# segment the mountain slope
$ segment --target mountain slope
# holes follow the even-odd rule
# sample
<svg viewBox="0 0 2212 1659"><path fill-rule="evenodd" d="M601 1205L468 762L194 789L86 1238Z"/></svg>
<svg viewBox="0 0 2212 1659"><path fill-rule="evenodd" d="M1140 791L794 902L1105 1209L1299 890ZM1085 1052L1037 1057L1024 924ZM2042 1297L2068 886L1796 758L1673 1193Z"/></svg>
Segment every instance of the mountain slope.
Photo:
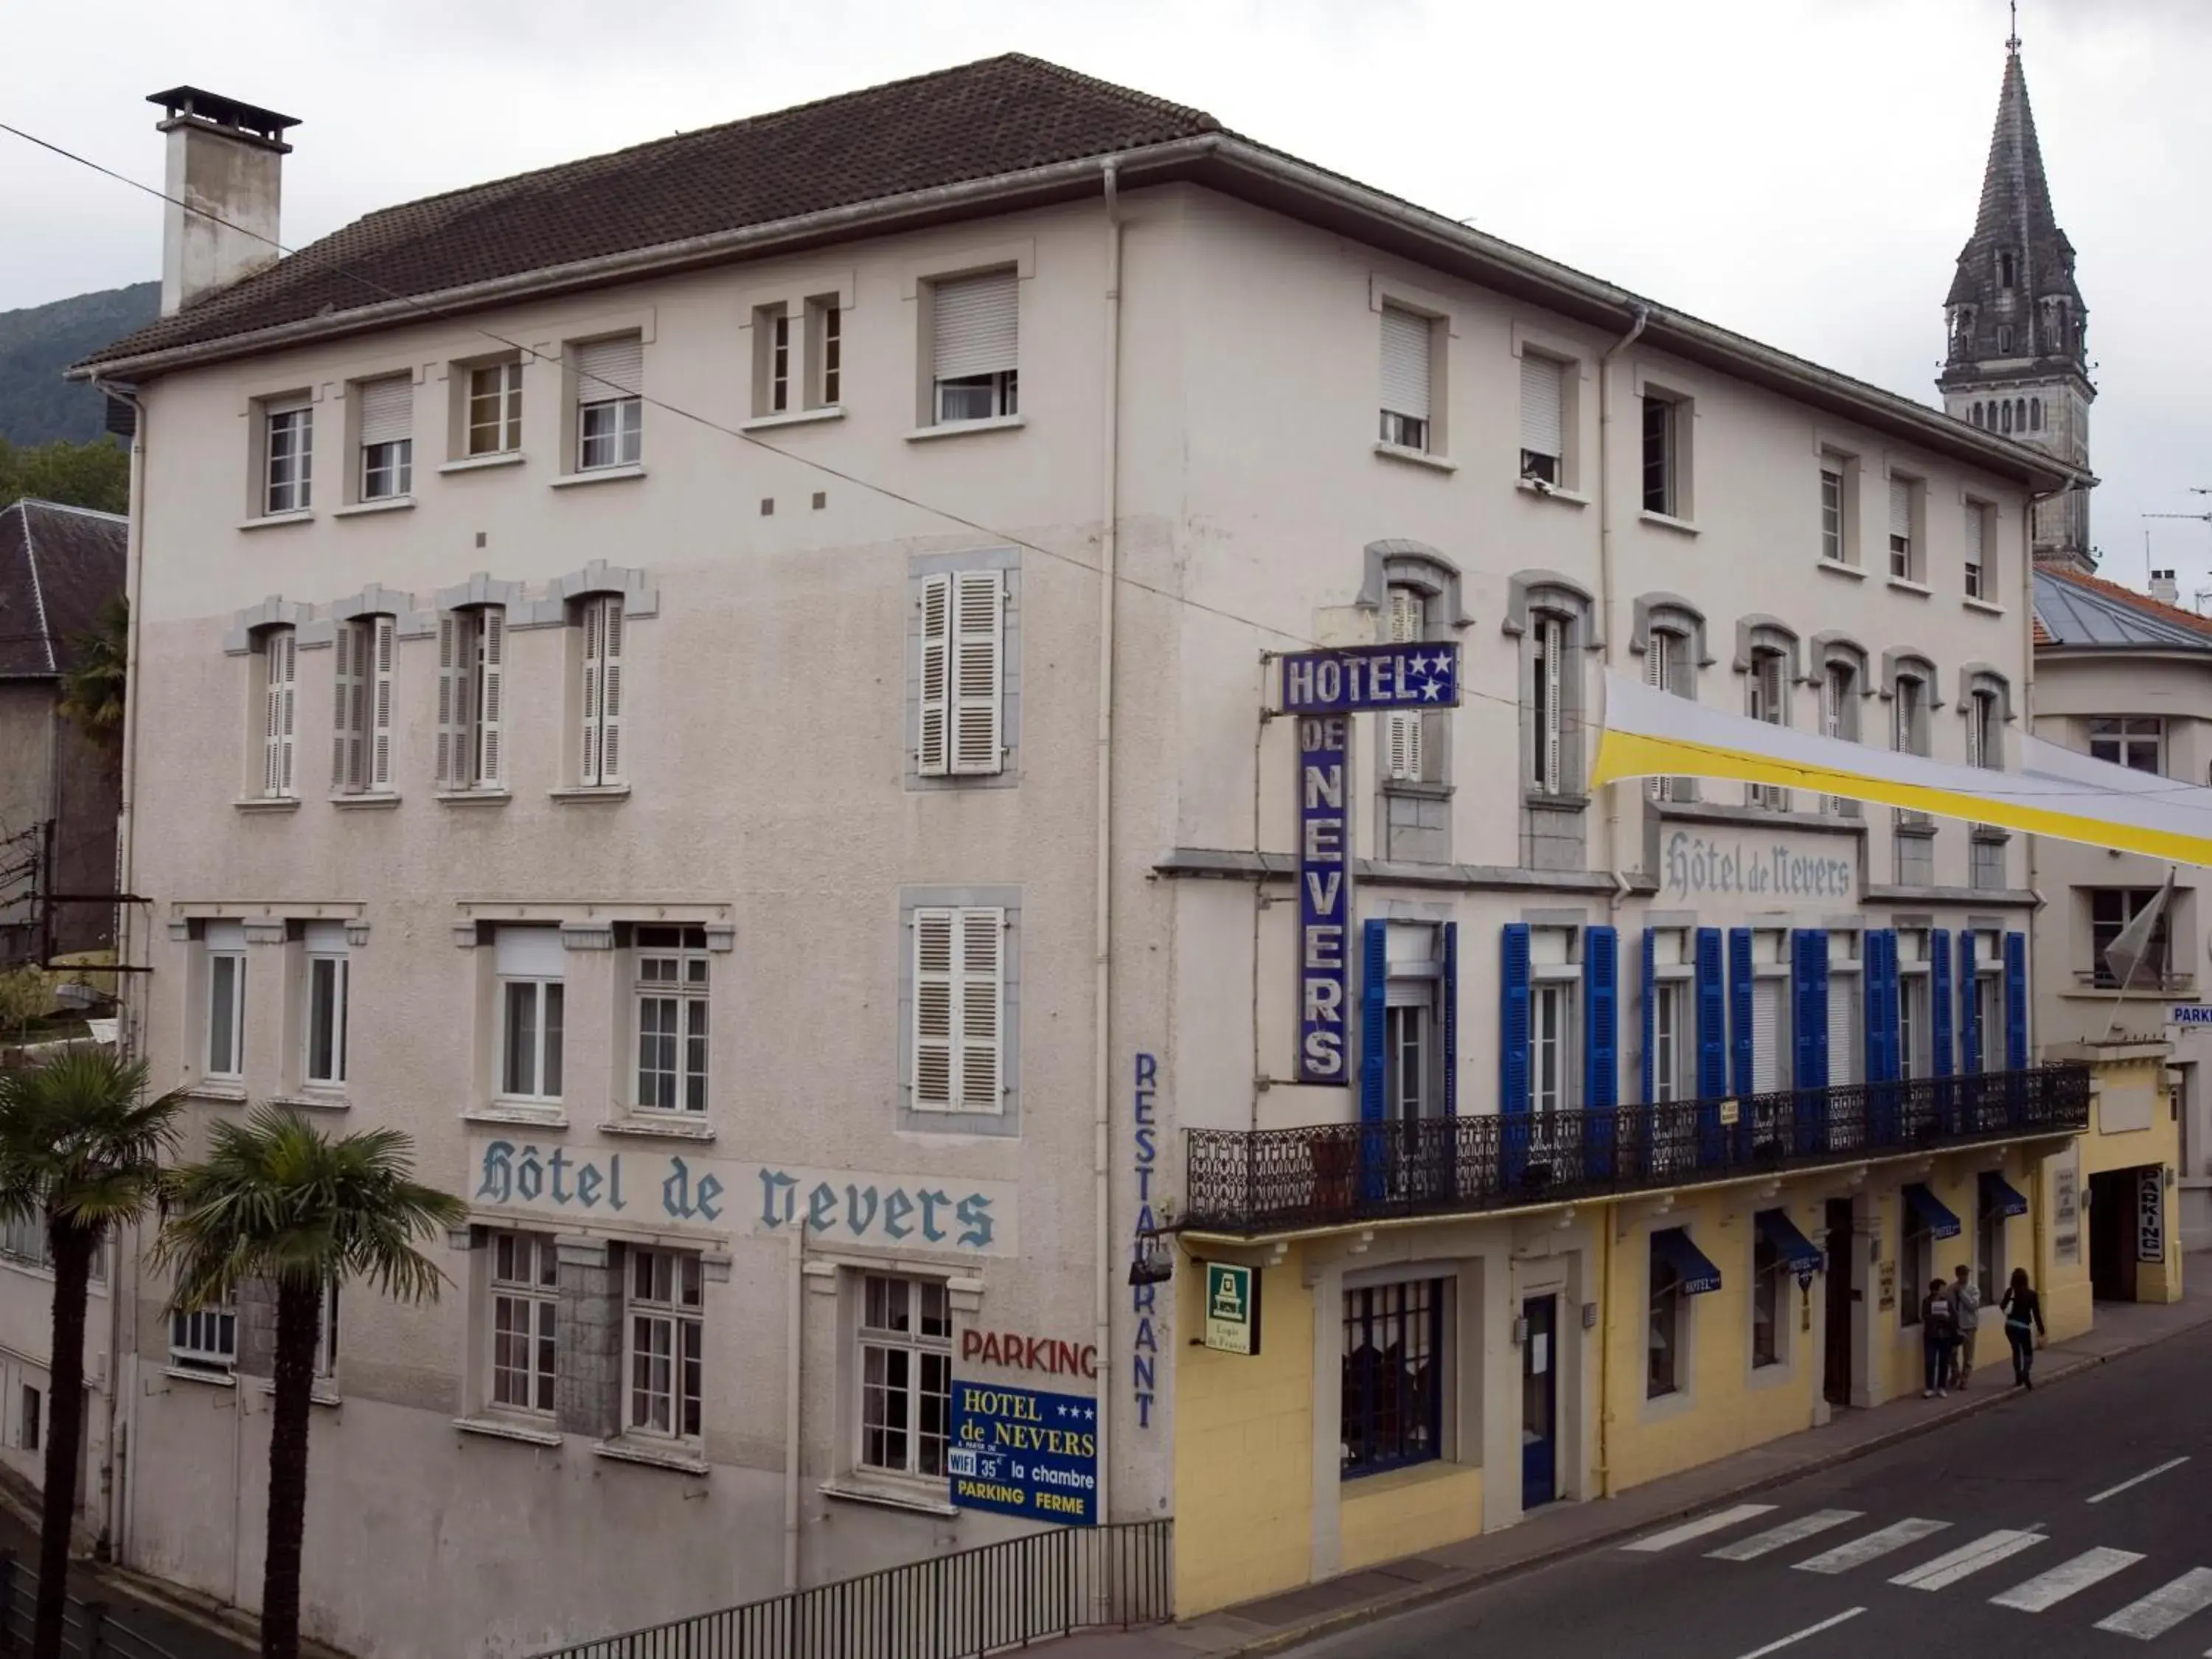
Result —
<svg viewBox="0 0 2212 1659"><path fill-rule="evenodd" d="M33 307L0 313L0 437L22 447L62 439L82 441L99 436L103 429L103 399L91 386L64 382L60 376L66 367L155 319L158 308L159 283L149 282L120 289L87 294Z"/></svg>

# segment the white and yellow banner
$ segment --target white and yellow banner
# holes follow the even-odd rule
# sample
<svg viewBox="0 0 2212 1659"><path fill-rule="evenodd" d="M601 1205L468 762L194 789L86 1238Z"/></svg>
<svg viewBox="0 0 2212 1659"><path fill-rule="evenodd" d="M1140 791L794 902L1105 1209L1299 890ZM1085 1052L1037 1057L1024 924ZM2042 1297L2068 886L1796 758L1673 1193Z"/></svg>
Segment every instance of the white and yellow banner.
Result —
<svg viewBox="0 0 2212 1659"><path fill-rule="evenodd" d="M1682 776L1744 781L1877 803L2212 867L2212 790L2106 763L2030 737L2019 739L2024 770L1998 771L1899 753L1893 750L1808 732L1716 709L1619 676L1607 675L1604 724L1592 766L1592 786L1644 776Z"/></svg>

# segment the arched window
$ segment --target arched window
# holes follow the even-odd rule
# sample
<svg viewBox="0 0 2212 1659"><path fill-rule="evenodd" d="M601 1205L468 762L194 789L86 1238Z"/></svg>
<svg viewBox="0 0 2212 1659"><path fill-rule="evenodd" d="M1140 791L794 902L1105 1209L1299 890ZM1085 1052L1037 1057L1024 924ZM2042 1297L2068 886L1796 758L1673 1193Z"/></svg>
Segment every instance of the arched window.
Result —
<svg viewBox="0 0 2212 1659"><path fill-rule="evenodd" d="M1577 798L1583 793L1583 722L1587 702L1583 659L1594 643L1593 598L1577 585L1547 572L1532 571L1517 574L1509 583L1509 611L1504 630L1522 637L1522 780L1530 795Z"/></svg>
<svg viewBox="0 0 2212 1659"><path fill-rule="evenodd" d="M2012 407L2008 402L2000 405L2002 431L2009 434L2013 429L2013 418Z"/></svg>
<svg viewBox="0 0 2212 1659"><path fill-rule="evenodd" d="M2012 349L2012 330L2008 325L2000 325L1996 331L1996 348L1999 355L2008 355Z"/></svg>
<svg viewBox="0 0 2212 1659"><path fill-rule="evenodd" d="M1634 635L1631 646L1644 655L1645 684L1692 701L1698 700L1697 675L1708 659L1705 648L1705 623L1703 614L1674 594L1656 593L1639 597L1633 602ZM1646 788L1654 801L1690 802L1698 799L1696 781L1684 776L1649 779Z"/></svg>
<svg viewBox="0 0 2212 1659"><path fill-rule="evenodd" d="M1978 402L1972 406L1972 422L1979 428L1984 424L1984 405Z"/></svg>
<svg viewBox="0 0 2212 1659"><path fill-rule="evenodd" d="M2015 286L2016 265L2014 254L2008 250L1999 253L1999 274L2000 286L2002 289L2010 290Z"/></svg>
<svg viewBox="0 0 2212 1659"><path fill-rule="evenodd" d="M2043 408L2040 398L2031 400L2030 410L2030 419L2032 429L2039 431L2044 428Z"/></svg>
<svg viewBox="0 0 2212 1659"><path fill-rule="evenodd" d="M2027 400L2023 398L2015 398L2014 405L2015 430L2027 431Z"/></svg>

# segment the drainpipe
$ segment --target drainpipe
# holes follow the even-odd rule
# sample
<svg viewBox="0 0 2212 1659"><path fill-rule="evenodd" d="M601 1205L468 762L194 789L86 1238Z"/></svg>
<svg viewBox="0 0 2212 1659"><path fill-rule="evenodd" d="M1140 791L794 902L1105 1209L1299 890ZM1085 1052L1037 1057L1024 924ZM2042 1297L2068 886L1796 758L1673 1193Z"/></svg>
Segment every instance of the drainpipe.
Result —
<svg viewBox="0 0 2212 1659"><path fill-rule="evenodd" d="M1114 1279L1110 1200L1112 891L1112 749L1115 682L1115 635L1117 568L1120 291L1121 273L1121 228L1118 206L1118 160L1109 156L1102 167L1106 232L1102 367L1103 406L1096 782L1097 793L1095 908L1093 1163L1095 1220L1094 1344L1097 1353L1097 1513L1101 1522L1111 1522L1109 1437L1111 1417L1111 1297Z"/></svg>
<svg viewBox="0 0 2212 1659"><path fill-rule="evenodd" d="M789 1232L787 1334L783 1569L783 1585L787 1594L799 1589L800 1516L803 1364L802 1351L806 1220L802 1215Z"/></svg>
<svg viewBox="0 0 2212 1659"><path fill-rule="evenodd" d="M1600 414L1596 465L1596 499L1600 532L1599 624L1602 631L1601 662L1609 668L1615 662L1616 636L1614 560L1610 483L1611 372L1614 359L1637 342L1650 322L1650 307L1640 304L1635 307L1632 328L1601 355L1599 375ZM1620 861L1619 847L1620 784L1607 784L1604 843L1606 867L1616 875L1617 891L1611 908L1618 908Z"/></svg>

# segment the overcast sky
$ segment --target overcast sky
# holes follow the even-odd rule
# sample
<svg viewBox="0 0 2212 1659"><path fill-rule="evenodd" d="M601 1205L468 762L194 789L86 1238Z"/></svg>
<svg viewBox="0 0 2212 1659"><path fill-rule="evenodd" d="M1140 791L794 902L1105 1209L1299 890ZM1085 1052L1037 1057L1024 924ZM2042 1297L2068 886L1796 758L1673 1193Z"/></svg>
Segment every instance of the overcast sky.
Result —
<svg viewBox="0 0 2212 1659"><path fill-rule="evenodd" d="M1208 110L1237 130L1692 313L1911 397L1929 401L1943 344L1941 303L1972 222L2001 79L2008 16L2002 0L228 0L221 7L108 0L97 6L10 6L0 117L149 184L161 180L161 146L144 93L189 82L299 117L284 182L283 239L301 245L380 205L1014 49ZM2203 305L2212 237L2203 185L2212 152L2212 0L2027 0L2021 26L2029 84L2058 219L2076 246L2100 398L2093 416L2094 521L2107 575L2142 586L2148 526L2154 563L2179 568L2184 599L2212 585L2212 523L2145 523L2143 513L2212 511L2212 409ZM0 310L158 275L158 203L0 134Z"/></svg>

